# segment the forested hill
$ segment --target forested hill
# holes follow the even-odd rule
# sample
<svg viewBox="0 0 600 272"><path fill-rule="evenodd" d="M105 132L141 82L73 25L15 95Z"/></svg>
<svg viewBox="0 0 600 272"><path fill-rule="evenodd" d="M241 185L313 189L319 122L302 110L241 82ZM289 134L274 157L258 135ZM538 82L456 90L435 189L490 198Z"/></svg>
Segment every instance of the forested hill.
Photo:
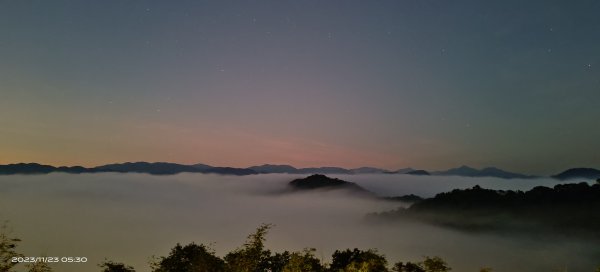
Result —
<svg viewBox="0 0 600 272"><path fill-rule="evenodd" d="M547 231L569 235L580 235L600 239L600 188L600 184L577 183L556 185L552 188L540 186L526 192L518 191L501 191L485 189L478 186L468 189L457 189L450 192L442 193L414 204L407 209L399 209L394 211L375 214L375 218L394 219L408 218L420 220L435 224L471 231L500 230Z"/></svg>

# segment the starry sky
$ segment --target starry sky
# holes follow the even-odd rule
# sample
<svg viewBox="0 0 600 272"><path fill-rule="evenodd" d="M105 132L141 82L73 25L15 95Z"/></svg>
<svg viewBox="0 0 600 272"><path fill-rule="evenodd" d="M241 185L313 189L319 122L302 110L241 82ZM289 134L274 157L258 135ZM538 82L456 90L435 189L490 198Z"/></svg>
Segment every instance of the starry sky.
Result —
<svg viewBox="0 0 600 272"><path fill-rule="evenodd" d="M475 167L493 166L534 174L552 174L573 166L600 167L600 1L509 0L505 1L436 1L422 0L370 1L0 1L0 163L35 162L57 165L93 165L129 161L164 161L245 167L265 163L291 164L299 167L331 165L346 167L371 166L392 169L406 167L442 169L466 164Z"/></svg>

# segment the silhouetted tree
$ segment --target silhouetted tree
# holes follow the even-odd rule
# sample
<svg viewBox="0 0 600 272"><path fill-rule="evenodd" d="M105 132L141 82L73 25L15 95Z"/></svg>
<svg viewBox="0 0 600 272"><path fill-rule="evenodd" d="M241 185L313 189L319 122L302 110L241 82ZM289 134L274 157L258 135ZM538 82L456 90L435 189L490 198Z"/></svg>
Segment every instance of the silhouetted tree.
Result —
<svg viewBox="0 0 600 272"><path fill-rule="evenodd" d="M225 271L225 264L223 260L215 255L214 251L208 247L202 244L198 245L194 243L191 243L182 247L179 243L174 248L173 247L168 257L161 257L158 261L151 263L154 272L216 272Z"/></svg>
<svg viewBox="0 0 600 272"><path fill-rule="evenodd" d="M284 253L276 253L273 255L269 257L269 268L271 272L280 272L284 271L285 266L287 265L290 260L291 254L287 251L282 252Z"/></svg>
<svg viewBox="0 0 600 272"><path fill-rule="evenodd" d="M48 264L44 262L33 262L35 263L31 263L27 264L27 271L30 272L52 272L52 270Z"/></svg>
<svg viewBox="0 0 600 272"><path fill-rule="evenodd" d="M19 253L15 250L17 243L21 241L21 240L17 238L13 238L9 237L9 231L7 228L6 223L3 223L0 227L0 272L9 272L17 263L12 260L15 257L22 257L23 255Z"/></svg>
<svg viewBox="0 0 600 272"><path fill-rule="evenodd" d="M425 256L425 258L422 262L414 263L408 262L405 264L401 262L396 263L392 269L393 271L402 272L446 272L451 270L451 269L444 260L437 256L431 257Z"/></svg>
<svg viewBox="0 0 600 272"><path fill-rule="evenodd" d="M392 269L392 271L399 272L425 272L425 271L418 263L414 263L408 262L405 264L402 262L397 262Z"/></svg>
<svg viewBox="0 0 600 272"><path fill-rule="evenodd" d="M332 263L329 270L333 272L347 272L351 271L372 272L370 271L376 272L387 271L387 261L383 255L378 254L376 250L371 249L363 251L356 248L353 250L347 249L343 251L336 250L332 256Z"/></svg>
<svg viewBox="0 0 600 272"><path fill-rule="evenodd" d="M439 257L436 256L432 257L428 257L426 256L424 261L423 261L422 265L426 272L446 272L451 270L451 269L444 260Z"/></svg>
<svg viewBox="0 0 600 272"><path fill-rule="evenodd" d="M256 232L248 236L246 243L240 248L232 252L228 253L225 257L227 271L238 272L259 272L271 270L271 252L264 247L265 237L272 225L270 224L262 224L256 231Z"/></svg>
<svg viewBox="0 0 600 272"><path fill-rule="evenodd" d="M287 263L282 271L285 272L320 272L325 270L321 263L319 259L314 256L315 248L305 249L301 252L295 252L291 254Z"/></svg>
<svg viewBox="0 0 600 272"><path fill-rule="evenodd" d="M104 262L98 265L98 266L102 268L102 272L135 272L135 270L133 267L125 265L124 263L120 263L106 260L108 261Z"/></svg>

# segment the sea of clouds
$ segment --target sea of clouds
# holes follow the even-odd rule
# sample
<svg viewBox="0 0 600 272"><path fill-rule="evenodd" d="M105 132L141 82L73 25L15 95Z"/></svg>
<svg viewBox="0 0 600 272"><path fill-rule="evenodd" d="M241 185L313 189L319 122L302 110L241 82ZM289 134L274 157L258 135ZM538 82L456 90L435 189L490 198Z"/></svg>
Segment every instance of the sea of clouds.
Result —
<svg viewBox="0 0 600 272"><path fill-rule="evenodd" d="M54 173L46 175L20 175L0 176L0 220L7 220L13 235L22 239L18 249L27 256L85 256L89 261L85 264L54 264L55 271L100 271L97 265L106 258L132 265L139 271L150 271L148 261L151 256L165 256L176 243L186 244L191 242L211 244L219 257L240 246L261 223L271 223L275 225L267 237L267 245L272 251L299 250L308 247L316 247L318 256L327 262L334 250L349 248L376 248L387 257L391 264L397 261L417 261L426 255L443 257L457 271L477 271L482 267L492 267L496 271L555 271L566 268L570 271L591 271L599 265L600 248L588 241L569 240L557 237L545 239L527 237L522 235L466 233L413 222L376 223L365 221L365 214L394 209L408 204L372 199L366 199L339 192L284 193L288 182L303 175L274 174L245 176L228 176L197 174L182 174L167 176L107 173L93 174L70 174ZM382 196L413 194L427 197L457 188L468 188L478 185L485 188L508 190L527 190L539 185L553 186L560 181L545 178L535 179L513 179L388 175L332 175L355 183Z"/></svg>

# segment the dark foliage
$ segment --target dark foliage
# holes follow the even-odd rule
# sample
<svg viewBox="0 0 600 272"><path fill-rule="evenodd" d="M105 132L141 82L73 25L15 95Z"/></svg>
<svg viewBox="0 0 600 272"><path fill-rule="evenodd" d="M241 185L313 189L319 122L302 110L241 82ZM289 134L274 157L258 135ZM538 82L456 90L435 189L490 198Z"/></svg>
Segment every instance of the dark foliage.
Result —
<svg viewBox="0 0 600 272"><path fill-rule="evenodd" d="M402 272L447 272L451 270L451 269L444 260L437 256L433 257L428 257L426 256L422 262L415 262L417 263L409 262L405 263L401 262L395 263L391 271Z"/></svg>
<svg viewBox="0 0 600 272"><path fill-rule="evenodd" d="M412 203L421 201L423 198L419 196L413 194L409 194L409 195L400 196L390 197L385 197L384 199L396 201L399 201Z"/></svg>
<svg viewBox="0 0 600 272"><path fill-rule="evenodd" d="M193 243L183 246L177 244L170 252L169 256L160 258L158 261L153 264L153 272L214 272L225 271L225 264L223 260L215 255L213 251L203 244L198 245Z"/></svg>
<svg viewBox="0 0 600 272"><path fill-rule="evenodd" d="M126 264L109 261L104 261L106 262L100 264L98 265L102 268L101 272L135 272L135 270L133 267L125 265Z"/></svg>
<svg viewBox="0 0 600 272"><path fill-rule="evenodd" d="M228 271L251 272L266 271L270 268L273 260L271 256L271 251L266 249L265 248L264 243L266 239L266 234L272 225L268 224L264 224L258 228L254 234L249 235L245 244L241 248L229 253L224 257ZM283 257L278 255L279 259L275 260L279 263Z"/></svg>
<svg viewBox="0 0 600 272"><path fill-rule="evenodd" d="M377 253L377 251L371 249L363 251L356 248L352 250L348 249L342 251L336 250L332 256L332 262L329 270L333 272L344 271L359 271L370 272L387 271L387 259L382 255Z"/></svg>
<svg viewBox="0 0 600 272"><path fill-rule="evenodd" d="M540 232L545 231L556 232L567 235L581 235L600 239L600 213L596 212L600 209L600 184L590 185L585 183L557 185L553 188L538 186L526 192L516 191L498 191L486 189L476 186L470 189L461 190L457 189L450 192L438 194L433 198L423 200L414 204L409 208L375 215L374 218L413 218L433 223L471 231L494 230L516 230Z"/></svg>

